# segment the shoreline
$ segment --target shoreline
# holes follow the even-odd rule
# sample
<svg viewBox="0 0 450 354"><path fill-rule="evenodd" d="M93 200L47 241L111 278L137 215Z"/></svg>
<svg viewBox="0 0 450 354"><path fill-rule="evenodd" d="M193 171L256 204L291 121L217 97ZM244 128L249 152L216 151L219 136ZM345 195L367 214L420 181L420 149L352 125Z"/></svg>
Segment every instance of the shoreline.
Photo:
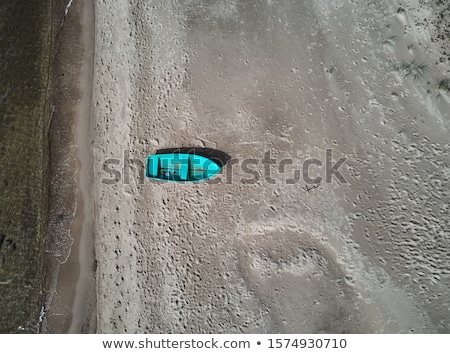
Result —
<svg viewBox="0 0 450 354"><path fill-rule="evenodd" d="M93 218L93 204L91 192L92 176L91 164L92 160L91 138L92 114L92 104L93 70L95 43L94 33L95 23L94 5L85 0L81 0L81 20L83 31L83 42L84 48L83 63L80 78L81 99L79 105L79 113L77 127L78 159L79 172L78 179L78 195L81 203L77 203L76 215L81 214L80 224L75 227L80 228L79 237L78 259L79 265L79 275L74 296L72 321L68 333L95 333L96 327L96 297L95 274L95 260Z"/></svg>
<svg viewBox="0 0 450 354"><path fill-rule="evenodd" d="M49 230L51 238L48 248L49 257L47 269L48 279L48 295L46 305L46 317L42 332L51 333L95 333L95 323L90 316L95 310L95 287L93 269L90 265L94 263L93 248L93 241L89 241L89 231L93 229L90 220L90 169L90 140L89 136L90 108L90 97L92 93L92 83L88 75L92 69L93 55L93 7L85 0L73 2L68 11L58 37L58 45L56 53L54 101L55 105L55 114L50 136L51 150L52 189L50 195L51 204ZM86 265L81 257L90 247L93 260ZM83 312L76 308L78 303L88 301Z"/></svg>

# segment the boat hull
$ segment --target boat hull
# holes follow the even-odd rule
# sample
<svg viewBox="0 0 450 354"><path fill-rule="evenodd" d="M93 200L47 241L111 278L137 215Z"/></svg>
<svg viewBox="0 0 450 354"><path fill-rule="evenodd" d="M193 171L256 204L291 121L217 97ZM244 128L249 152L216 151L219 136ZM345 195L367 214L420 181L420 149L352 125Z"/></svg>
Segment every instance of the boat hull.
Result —
<svg viewBox="0 0 450 354"><path fill-rule="evenodd" d="M168 154L160 154L150 155L146 157L145 177L154 180L183 183L190 182L197 182L209 179L219 173L221 169L219 165L212 160L199 155L180 153L172 153Z"/></svg>

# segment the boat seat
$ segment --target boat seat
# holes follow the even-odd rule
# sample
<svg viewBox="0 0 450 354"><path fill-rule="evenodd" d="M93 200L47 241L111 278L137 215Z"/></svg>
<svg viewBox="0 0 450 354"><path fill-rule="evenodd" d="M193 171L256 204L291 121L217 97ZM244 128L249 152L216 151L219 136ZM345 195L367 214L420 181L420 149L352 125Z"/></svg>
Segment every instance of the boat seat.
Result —
<svg viewBox="0 0 450 354"><path fill-rule="evenodd" d="M148 170L149 176L157 177L159 170L159 165L160 161L159 157L155 156L151 156L148 162Z"/></svg>
<svg viewBox="0 0 450 354"><path fill-rule="evenodd" d="M186 162L185 160L185 163L181 163L180 166L179 171L180 175L179 175L181 180L187 180L188 178L189 160L188 158Z"/></svg>

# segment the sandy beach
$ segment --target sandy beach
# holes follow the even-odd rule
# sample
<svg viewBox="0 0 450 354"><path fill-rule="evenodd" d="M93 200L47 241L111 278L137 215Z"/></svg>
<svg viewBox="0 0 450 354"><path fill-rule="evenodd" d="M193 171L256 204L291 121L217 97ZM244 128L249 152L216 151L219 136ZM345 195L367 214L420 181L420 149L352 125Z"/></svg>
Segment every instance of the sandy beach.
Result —
<svg viewBox="0 0 450 354"><path fill-rule="evenodd" d="M439 19L444 7L437 1L236 1L232 0L130 1L95 1L95 47L93 65L92 114L87 103L80 110L91 118L78 127L79 151L89 162L84 171L84 234L79 259L81 279L78 283L72 312L78 314L69 331L108 333L450 333L450 293L449 142L450 100L448 44L439 36L445 25ZM182 184L143 180L144 158L162 148L193 146L220 150L232 156L220 175L208 183ZM92 288L94 262L96 303L83 300ZM89 240L95 239L95 260L90 256Z"/></svg>

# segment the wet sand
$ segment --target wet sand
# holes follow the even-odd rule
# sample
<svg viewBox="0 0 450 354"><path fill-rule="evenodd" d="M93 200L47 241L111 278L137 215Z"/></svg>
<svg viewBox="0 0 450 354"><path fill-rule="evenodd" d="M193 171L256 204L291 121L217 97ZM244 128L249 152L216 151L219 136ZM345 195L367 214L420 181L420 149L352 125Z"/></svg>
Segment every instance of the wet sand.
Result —
<svg viewBox="0 0 450 354"><path fill-rule="evenodd" d="M80 162L80 171L79 184L83 207L78 211L83 214L82 226L80 234L80 249L78 258L80 266L80 276L77 283L73 309L74 316L69 331L71 333L96 333L96 283L95 279L96 265L94 244L92 186L92 153L91 142L92 120L92 97L94 46L95 35L94 30L94 5L85 0L81 5L82 11L82 16L84 52L83 65L81 76L81 90L82 94L79 106L80 118L78 124L77 136L78 142L78 154Z"/></svg>
<svg viewBox="0 0 450 354"><path fill-rule="evenodd" d="M75 1L69 8L58 39L57 62L55 73L56 78L55 93L55 114L52 129L52 174L53 178L51 200L51 213L50 234L48 270L49 275L45 322L43 328L44 333L96 333L96 305L95 262L91 191L91 141L90 136L92 117L91 109L94 41L94 5L87 1Z"/></svg>

